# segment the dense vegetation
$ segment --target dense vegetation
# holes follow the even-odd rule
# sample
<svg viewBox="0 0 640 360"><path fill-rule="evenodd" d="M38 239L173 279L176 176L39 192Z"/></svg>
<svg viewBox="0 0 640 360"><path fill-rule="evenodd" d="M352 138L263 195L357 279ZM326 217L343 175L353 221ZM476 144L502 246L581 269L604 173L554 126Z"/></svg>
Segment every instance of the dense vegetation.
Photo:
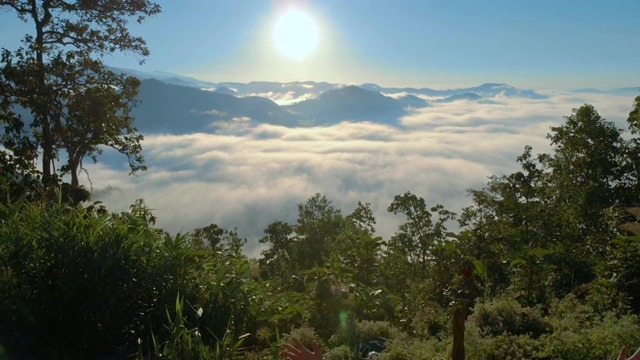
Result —
<svg viewBox="0 0 640 360"><path fill-rule="evenodd" d="M315 338L321 341L328 359L355 359L366 341L382 337L390 340L382 359L434 359L450 357L452 342L451 317L455 308L469 309L465 342L468 359L608 359L625 344L640 345L640 240L637 221L639 141L600 117L593 107L585 104L549 133L554 152L535 156L529 146L517 160L522 169L510 175L492 177L483 189L469 191L474 203L456 214L409 192L396 196L387 210L406 220L392 237L385 240L375 235L375 220L368 204L359 203L353 213L345 214L319 193L299 205L297 223L275 221L267 227L261 241L268 247L257 260L242 255L243 238L214 224L175 236L154 227L155 219L142 201L136 201L127 213L111 213L99 204L78 203L61 195L35 198L29 194L45 190L35 182L23 183L20 175L4 168L0 213L0 344L10 357L105 357L162 355L172 358L277 358L281 342L291 335L308 343ZM640 95L628 119L632 135L637 132ZM454 234L446 229L456 220L462 230ZM15 197L17 187L23 186L22 196Z"/></svg>
<svg viewBox="0 0 640 360"><path fill-rule="evenodd" d="M640 96L636 98L628 118L629 134L602 118L590 104L574 110L562 125L552 128L548 136L554 151L537 155L528 145L516 160L522 169L512 174L492 177L482 189L470 190L471 205L455 213L410 192L396 196L387 209L405 221L391 238L376 237L376 222L368 203L358 203L354 211L345 215L320 193L299 204L296 223L276 221L268 225L260 242L267 246L260 259L249 259L241 253L245 240L233 229L223 229L214 224L183 234L170 234L155 226L155 218L139 199L124 213L112 213L98 203L89 203L77 177L86 156L96 160L103 147L112 147L126 156L132 171L144 170L139 135L129 114L140 81L106 71L99 57L117 51L129 51L146 56L145 42L128 34L126 18L140 19L158 12L160 7L148 1L60 1L0 0L0 6L15 11L22 20L34 22L36 35L24 37L24 47L14 52L3 50L0 71L0 121L3 131L0 155L0 358L229 358L278 359L281 343L292 336L309 345L314 337L322 343L327 359L352 359L361 356L369 339L389 339L381 359L442 359L451 356L454 331L464 331L467 359L610 359L623 344L640 346L640 156ZM452 326L452 318L460 319L463 326ZM448 231L457 221L460 232Z"/></svg>

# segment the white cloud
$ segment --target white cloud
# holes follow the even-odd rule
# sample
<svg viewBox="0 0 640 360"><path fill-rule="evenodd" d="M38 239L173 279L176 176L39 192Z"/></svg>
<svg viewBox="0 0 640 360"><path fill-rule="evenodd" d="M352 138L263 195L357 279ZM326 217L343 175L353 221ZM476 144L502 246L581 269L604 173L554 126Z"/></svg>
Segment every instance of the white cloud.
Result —
<svg viewBox="0 0 640 360"><path fill-rule="evenodd" d="M330 127L290 128L267 124L252 126L245 118L227 122L228 127L215 134L165 135L147 135L143 145L149 170L136 177L127 177L125 168L112 169L100 164L90 166L94 188L99 190L112 186L109 190L99 191L96 196L115 210L124 209L137 198L143 197L158 217L158 225L172 232L187 231L212 223L228 228L237 227L241 235L250 238L249 255L259 255L258 239L267 225L276 220L295 222L297 214L296 204L304 201L317 192L327 195L346 215L359 201L370 202L377 218L379 235L387 237L394 233L402 220L385 212L394 196L409 191L425 198L430 206L440 202L450 210L458 212L469 203L466 189L482 187L489 176L509 173L517 169L516 158L527 144L533 146L535 152L550 151L546 137L549 127L563 122L563 117L584 103L592 103L602 116L623 127L633 99L608 95L549 93L552 97L546 100L500 99L502 105L465 102L434 105L402 118L400 128L368 122L356 123L344 122Z"/></svg>
<svg viewBox="0 0 640 360"><path fill-rule="evenodd" d="M225 112L214 109L211 110L202 112L205 114L217 116L223 118L227 116L227 113Z"/></svg>
<svg viewBox="0 0 640 360"><path fill-rule="evenodd" d="M315 94L310 92L300 93L294 91L278 92L271 91L267 92L255 93L250 93L245 96L254 96L263 97L269 99L273 101L279 105L288 105L302 101L312 99L316 97ZM309 87L303 86L305 89L309 89ZM287 84L283 84L284 88Z"/></svg>

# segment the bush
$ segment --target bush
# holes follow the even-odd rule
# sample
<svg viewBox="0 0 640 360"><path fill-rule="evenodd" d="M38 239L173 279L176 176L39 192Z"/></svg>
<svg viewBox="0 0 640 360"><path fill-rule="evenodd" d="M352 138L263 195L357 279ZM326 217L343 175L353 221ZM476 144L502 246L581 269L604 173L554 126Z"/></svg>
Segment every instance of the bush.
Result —
<svg viewBox="0 0 640 360"><path fill-rule="evenodd" d="M356 355L353 352L347 345L344 345L331 349L325 353L325 360L353 360L357 359Z"/></svg>
<svg viewBox="0 0 640 360"><path fill-rule="evenodd" d="M450 353L447 349L451 342L446 341L440 341L436 339L425 339L413 338L405 334L396 337L394 340L387 343L387 349L377 356L375 360L412 360L421 359L444 360L450 357Z"/></svg>
<svg viewBox="0 0 640 360"><path fill-rule="evenodd" d="M320 341L315 330L308 326L304 325L293 329L288 333L283 335L283 343L292 343L292 339L296 339L300 341L303 345L309 349L313 349L313 342L316 341L320 342Z"/></svg>
<svg viewBox="0 0 640 360"><path fill-rule="evenodd" d="M533 339L526 335L520 335L504 334L493 337L482 337L477 333L473 334L472 332L467 332L466 351L467 358L478 360L507 360L538 359L542 344L538 339Z"/></svg>
<svg viewBox="0 0 640 360"><path fill-rule="evenodd" d="M356 323L356 333L358 338L364 341L366 341L377 338L393 339L398 336L399 330L386 321L361 321Z"/></svg>
<svg viewBox="0 0 640 360"><path fill-rule="evenodd" d="M556 331L550 334L543 335L540 340L544 345L541 356L571 360L576 359L603 359L612 358L624 345L637 346L640 342L640 323L636 315L626 315L612 312L601 314L572 295L568 295L564 299L556 301L552 304L549 320Z"/></svg>
<svg viewBox="0 0 640 360"><path fill-rule="evenodd" d="M439 338L445 338L448 334L451 319L444 309L437 304L432 302L419 309L411 321L411 327L417 336L428 337L435 336Z"/></svg>
<svg viewBox="0 0 640 360"><path fill-rule="evenodd" d="M512 299L502 298L485 303L476 305L473 314L468 318L480 331L484 336L497 336L505 334L516 335L528 335L533 338L537 338L543 334L551 332L551 325L543 318L540 310L535 308L523 307L516 301Z"/></svg>
<svg viewBox="0 0 640 360"><path fill-rule="evenodd" d="M166 299L176 296L174 290L179 280L165 268L170 259L163 248L160 233L149 226L146 209L134 207L131 213L109 214L61 204L18 203L13 205L0 205L0 342L11 357L66 357L82 358L112 356L117 351L121 356L135 351L139 338L148 339L149 324L156 324L156 329L162 328Z"/></svg>

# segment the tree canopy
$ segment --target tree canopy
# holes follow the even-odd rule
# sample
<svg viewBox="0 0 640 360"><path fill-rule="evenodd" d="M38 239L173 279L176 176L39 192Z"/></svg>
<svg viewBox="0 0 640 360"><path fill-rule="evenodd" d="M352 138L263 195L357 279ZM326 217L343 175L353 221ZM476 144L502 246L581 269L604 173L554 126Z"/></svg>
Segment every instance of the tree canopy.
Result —
<svg viewBox="0 0 640 360"><path fill-rule="evenodd" d="M0 69L0 120L5 128L2 138L4 166L17 171L35 170L30 164L39 159L41 163L41 181L46 187L55 184L66 174L70 174L72 187L79 187L78 173L82 168L82 160L88 156L95 162L104 147L110 147L127 156L132 173L144 169L140 143L142 137L133 126L133 120L129 114L137 92L139 81L108 70L100 60L102 56L119 51L132 53L142 60L150 53L142 38L133 36L127 28L131 21L142 22L145 18L160 12L160 6L148 0L134 1L107 0L103 1L6 0L0 2L0 7L12 10L21 20L32 25L33 32L24 35L21 48L13 51L2 49Z"/></svg>

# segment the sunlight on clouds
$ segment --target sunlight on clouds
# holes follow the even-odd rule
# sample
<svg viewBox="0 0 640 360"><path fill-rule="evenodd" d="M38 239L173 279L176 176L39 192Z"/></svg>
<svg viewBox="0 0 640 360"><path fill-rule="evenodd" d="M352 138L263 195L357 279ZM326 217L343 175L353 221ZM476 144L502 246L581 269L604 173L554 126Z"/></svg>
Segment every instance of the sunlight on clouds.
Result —
<svg viewBox="0 0 640 360"><path fill-rule="evenodd" d="M313 93L307 93L299 94L295 91L279 92L268 91L270 92L258 93L250 93L246 95L247 97L254 96L263 97L271 100L277 104L282 106L289 105L302 101L312 99L317 96ZM304 84L300 87L305 87L309 86L313 89L313 85L304 85Z"/></svg>
<svg viewBox="0 0 640 360"><path fill-rule="evenodd" d="M318 192L325 194L346 214L360 201L370 202L377 218L379 235L387 237L394 233L400 220L385 211L395 195L410 191L425 198L430 206L439 203L456 212L468 204L467 189L481 187L489 176L509 173L517 169L516 158L527 144L533 146L534 152L549 152L549 141L545 138L550 126L559 125L570 111L586 102L593 103L602 116L623 126L632 102L626 97L586 95L582 97L559 93L546 100L502 99L504 106L465 101L438 104L402 118L400 128L369 122L352 123L346 122L327 127L291 128L267 124L243 127L241 132L229 127L216 134L150 135L145 137L143 148L150 170L135 177L127 177L125 172L111 169L101 164L91 165L89 170L94 178L94 200L102 200L110 207L126 209L132 199L143 196L158 218L158 225L172 232L184 231L214 223L226 228L238 227L241 235L249 238L248 255L259 255L258 239L267 225L276 220L295 222L297 212L296 205ZM249 124L248 119L236 119L233 124Z"/></svg>

